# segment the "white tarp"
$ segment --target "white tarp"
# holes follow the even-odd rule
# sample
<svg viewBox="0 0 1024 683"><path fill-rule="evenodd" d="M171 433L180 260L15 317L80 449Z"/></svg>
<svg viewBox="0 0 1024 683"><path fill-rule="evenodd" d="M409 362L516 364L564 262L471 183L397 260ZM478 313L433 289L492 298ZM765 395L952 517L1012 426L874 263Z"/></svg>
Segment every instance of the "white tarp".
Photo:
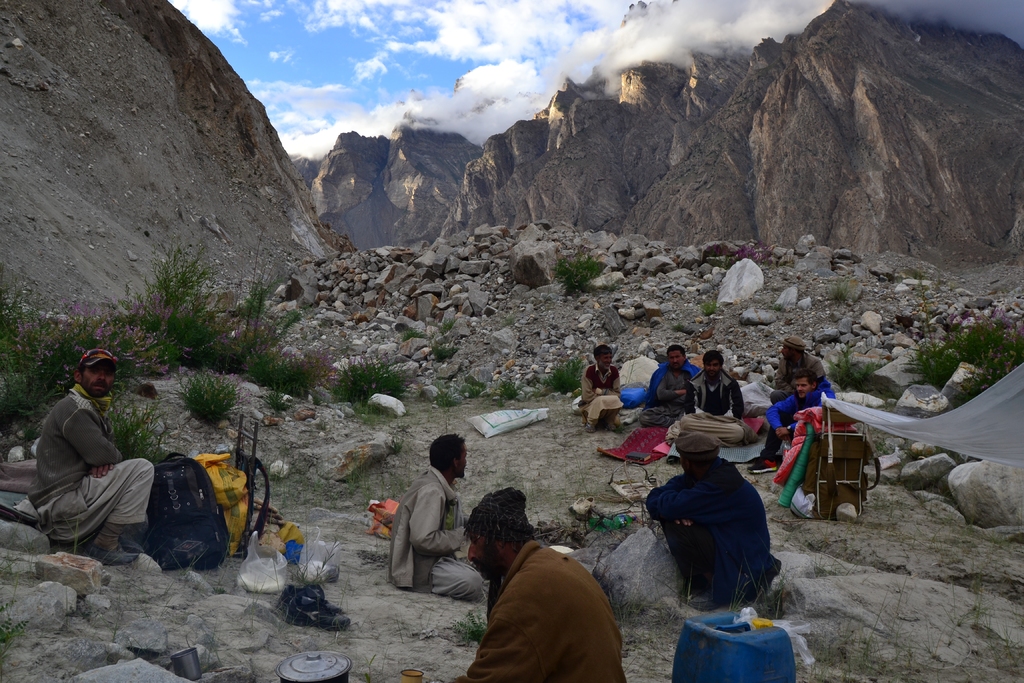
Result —
<svg viewBox="0 0 1024 683"><path fill-rule="evenodd" d="M823 404L870 426L894 435L943 447L965 455L1010 466L1024 468L1024 365L1021 365L989 389L957 409L934 417L921 419L902 416L829 398L823 398Z"/></svg>

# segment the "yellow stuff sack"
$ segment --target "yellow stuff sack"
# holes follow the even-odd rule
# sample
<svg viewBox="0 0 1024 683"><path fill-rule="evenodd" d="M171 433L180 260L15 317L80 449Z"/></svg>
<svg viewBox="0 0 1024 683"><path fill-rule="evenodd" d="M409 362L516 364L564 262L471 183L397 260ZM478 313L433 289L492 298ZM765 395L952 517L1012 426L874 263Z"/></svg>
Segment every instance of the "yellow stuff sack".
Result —
<svg viewBox="0 0 1024 683"><path fill-rule="evenodd" d="M227 464L231 457L230 452L220 454L200 454L194 458L206 469L213 485L217 501L224 513L229 536L229 556L234 555L244 535L246 518L248 507L248 493L246 489L245 473Z"/></svg>

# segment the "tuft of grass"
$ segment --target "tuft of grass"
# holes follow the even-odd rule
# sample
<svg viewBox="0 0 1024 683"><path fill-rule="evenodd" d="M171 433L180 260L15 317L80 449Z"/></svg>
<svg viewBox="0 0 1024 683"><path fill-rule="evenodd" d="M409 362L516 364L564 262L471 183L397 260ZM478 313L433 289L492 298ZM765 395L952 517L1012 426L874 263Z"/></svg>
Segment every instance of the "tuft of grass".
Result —
<svg viewBox="0 0 1024 683"><path fill-rule="evenodd" d="M414 338L426 338L427 335L423 332L416 329L410 328L403 331L401 335L401 341L407 341Z"/></svg>
<svg viewBox="0 0 1024 683"><path fill-rule="evenodd" d="M689 327L684 323L678 322L673 324L672 324L671 328L674 332L686 334Z"/></svg>
<svg viewBox="0 0 1024 683"><path fill-rule="evenodd" d="M144 459L154 463L160 462L166 455L162 446L163 434L156 434L155 427L157 415L155 406L151 404L141 405L124 402L114 404L109 414L115 445L125 459Z"/></svg>
<svg viewBox="0 0 1024 683"><path fill-rule="evenodd" d="M446 335L453 330L456 321L454 319L450 319L445 321L441 323L439 329L441 335Z"/></svg>
<svg viewBox="0 0 1024 683"><path fill-rule="evenodd" d="M403 370L389 360L360 358L352 360L346 369L337 372L337 379L332 391L337 399L355 404L364 404L375 392L399 398L404 394L406 387L406 378Z"/></svg>
<svg viewBox="0 0 1024 683"><path fill-rule="evenodd" d="M459 396L454 392L447 388L441 388L435 400L435 402L438 407L445 408L451 408L457 406L459 403Z"/></svg>
<svg viewBox="0 0 1024 683"><path fill-rule="evenodd" d="M717 300L710 300L703 302L700 306L701 311L704 316L709 316L715 314L718 310L718 305Z"/></svg>
<svg viewBox="0 0 1024 683"><path fill-rule="evenodd" d="M465 644L480 643L487 629L487 623L486 618L475 612L468 612L465 618L458 620L453 624L452 628L457 637Z"/></svg>
<svg viewBox="0 0 1024 683"><path fill-rule="evenodd" d="M579 255L571 259L558 259L555 270L555 279L563 285L566 294L572 294L587 291L591 281L601 274L604 268L603 264L588 255Z"/></svg>
<svg viewBox="0 0 1024 683"><path fill-rule="evenodd" d="M844 303L851 300L853 293L853 289L851 282L848 278L841 278L834 281L829 285L828 292L828 296L831 301L839 303Z"/></svg>
<svg viewBox="0 0 1024 683"><path fill-rule="evenodd" d="M581 378L587 362L581 357L576 357L560 363L554 367L550 376L544 379L544 384L553 391L561 393L571 393L581 387Z"/></svg>
<svg viewBox="0 0 1024 683"><path fill-rule="evenodd" d="M917 351L914 363L916 369L929 384L942 387L952 376L961 361L975 365L976 373L964 386L965 399L973 398L1008 374L1024 361L1024 323L1017 323L1007 318L1001 309L993 312L990 318L978 318L966 317L953 322L950 332L944 336L922 342Z"/></svg>
<svg viewBox="0 0 1024 683"><path fill-rule="evenodd" d="M187 409L196 417L212 422L216 422L226 417L235 406L238 399L237 387L234 381L224 376L204 371L200 371L190 375L184 376L180 381L179 393Z"/></svg>
<svg viewBox="0 0 1024 683"><path fill-rule="evenodd" d="M458 350L458 347L444 342L436 341L431 345L431 352L435 359L440 362L443 362L453 357Z"/></svg>
<svg viewBox="0 0 1024 683"><path fill-rule="evenodd" d="M278 391L271 390L265 397L265 401L269 408L280 414L287 409L288 405L284 394Z"/></svg>
<svg viewBox="0 0 1024 683"><path fill-rule="evenodd" d="M495 388L495 393L501 400L505 401L514 400L518 398L520 394L520 388L511 380L501 380Z"/></svg>
<svg viewBox="0 0 1024 683"><path fill-rule="evenodd" d="M828 364L828 371L827 375L831 383L845 390L851 391L864 392L869 386L872 374L881 367L881 363L856 364L852 361L853 351L846 348L835 361Z"/></svg>
<svg viewBox="0 0 1024 683"><path fill-rule="evenodd" d="M9 650L15 640L24 634L27 622L13 622L9 615L4 614L10 608L13 603L10 602L0 605L0 676L2 676L3 667L6 661Z"/></svg>
<svg viewBox="0 0 1024 683"><path fill-rule="evenodd" d="M487 386L485 383L481 382L470 376L467 376L464 380L461 389L461 393L468 398L477 398L483 394Z"/></svg>
<svg viewBox="0 0 1024 683"><path fill-rule="evenodd" d="M317 354L289 355L276 350L254 355L250 360L247 369L249 377L256 383L276 391L292 395L303 396L315 387L329 379L333 370L326 356Z"/></svg>

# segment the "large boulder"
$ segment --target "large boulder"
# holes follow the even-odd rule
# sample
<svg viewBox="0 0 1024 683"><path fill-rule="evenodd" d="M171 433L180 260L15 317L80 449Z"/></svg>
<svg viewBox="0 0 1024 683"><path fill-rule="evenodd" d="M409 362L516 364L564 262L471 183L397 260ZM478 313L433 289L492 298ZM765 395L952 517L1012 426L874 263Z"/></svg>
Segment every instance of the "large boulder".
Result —
<svg viewBox="0 0 1024 683"><path fill-rule="evenodd" d="M371 464L383 461L389 451L389 439L387 434L379 433L370 441L357 437L349 439L336 446L331 447L317 463L317 469L320 476L335 481L342 481L346 479L353 473Z"/></svg>
<svg viewBox="0 0 1024 683"><path fill-rule="evenodd" d="M948 484L952 494L964 516L972 523L983 528L1024 525L1024 469L984 461L973 462L958 466L949 473Z"/></svg>
<svg viewBox="0 0 1024 683"><path fill-rule="evenodd" d="M762 309L752 307L744 311L739 318L740 325L757 326L765 326L773 324L777 321L777 317L774 312Z"/></svg>
<svg viewBox="0 0 1024 683"><path fill-rule="evenodd" d="M612 602L616 604L641 605L655 604L665 599L678 600L678 574L676 565L665 542L657 538L650 528L641 528L630 536L614 550L602 559L593 572Z"/></svg>
<svg viewBox="0 0 1024 683"><path fill-rule="evenodd" d="M721 283L717 300L719 304L731 304L751 298L764 284L764 278L763 273L759 266L750 259L745 258L730 267Z"/></svg>
<svg viewBox="0 0 1024 683"><path fill-rule="evenodd" d="M36 577L42 580L57 582L75 590L78 596L82 596L99 591L102 587L102 564L96 560L87 557L61 552L50 555L46 555L38 558L35 567Z"/></svg>
<svg viewBox="0 0 1024 683"><path fill-rule="evenodd" d="M953 402L958 401L964 397L964 391L965 385L977 372L977 368L972 364L965 362L961 362L950 378L943 387L941 392L949 401Z"/></svg>
<svg viewBox="0 0 1024 683"><path fill-rule="evenodd" d="M784 310L789 310L795 307L798 302L798 289L797 285L793 285L783 291L779 296L774 305Z"/></svg>
<svg viewBox="0 0 1024 683"><path fill-rule="evenodd" d="M615 307L609 304L603 307L600 311L603 319L603 326L608 334L610 339L614 339L627 330L627 327Z"/></svg>
<svg viewBox="0 0 1024 683"><path fill-rule="evenodd" d="M169 671L154 665L142 659L137 659L95 669L78 675L71 679L73 683L180 683L183 679Z"/></svg>
<svg viewBox="0 0 1024 683"><path fill-rule="evenodd" d="M554 272L557 260L557 248L555 242L545 241L528 241L518 243L513 247L510 258L510 269L515 282L533 288L551 284L554 278Z"/></svg>
<svg viewBox="0 0 1024 683"><path fill-rule="evenodd" d="M52 581L47 581L37 585L17 600L6 614L14 623L25 622L29 631L59 631L65 624L66 618L77 609L77 595L74 589Z"/></svg>
<svg viewBox="0 0 1024 683"><path fill-rule="evenodd" d="M0 547L31 553L48 553L50 549L49 538L36 529L23 524L0 520Z"/></svg>
<svg viewBox="0 0 1024 683"><path fill-rule="evenodd" d="M900 481L908 490L920 490L936 485L951 471L956 467L956 463L947 453L941 453L922 459L909 462L903 466L900 476Z"/></svg>
<svg viewBox="0 0 1024 683"><path fill-rule="evenodd" d="M894 394L901 393L908 387L918 382L923 378L916 372L913 366L917 354L907 352L873 373L870 380L871 387L879 391Z"/></svg>
<svg viewBox="0 0 1024 683"><path fill-rule="evenodd" d="M622 387L631 386L639 386L648 387L652 375L658 368L659 364L655 361L644 356L641 356L630 360L623 364L619 371L620 377L620 384Z"/></svg>
<svg viewBox="0 0 1024 683"><path fill-rule="evenodd" d="M913 385L907 388L896 404L895 412L900 415L921 418L931 417L942 413L949 409L950 405L948 399L937 389L928 385Z"/></svg>

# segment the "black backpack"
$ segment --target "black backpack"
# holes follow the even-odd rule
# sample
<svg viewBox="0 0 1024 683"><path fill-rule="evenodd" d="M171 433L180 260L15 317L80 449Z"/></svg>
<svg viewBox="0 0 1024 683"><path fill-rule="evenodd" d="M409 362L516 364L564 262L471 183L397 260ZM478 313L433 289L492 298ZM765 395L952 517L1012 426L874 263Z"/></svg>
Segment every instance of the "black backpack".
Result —
<svg viewBox="0 0 1024 683"><path fill-rule="evenodd" d="M216 500L212 483L204 467L194 460L178 453L173 453L154 467L154 479L147 510L149 529L144 546L146 551L164 570L183 569L204 570L218 568L227 555L229 536L224 515Z"/></svg>

